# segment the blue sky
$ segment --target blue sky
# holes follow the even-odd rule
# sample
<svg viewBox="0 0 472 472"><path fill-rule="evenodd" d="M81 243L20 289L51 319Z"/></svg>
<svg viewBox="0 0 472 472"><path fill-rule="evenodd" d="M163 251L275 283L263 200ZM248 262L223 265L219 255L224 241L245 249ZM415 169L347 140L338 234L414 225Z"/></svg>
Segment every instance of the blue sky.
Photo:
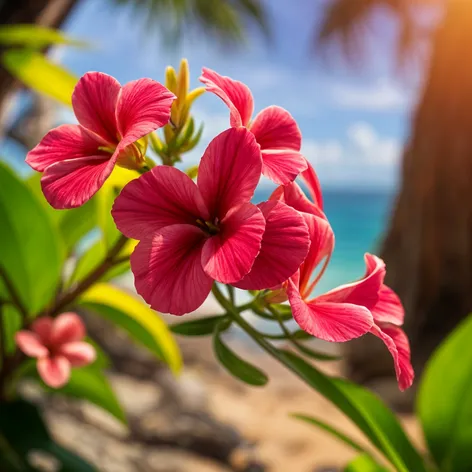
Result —
<svg viewBox="0 0 472 472"><path fill-rule="evenodd" d="M394 187L397 181L402 145L408 130L408 117L415 100L417 86L413 74L397 74L392 58L392 44L396 29L394 21L384 12L378 12L372 19L372 27L380 32L367 51L368 61L352 70L339 60L323 61L313 52L312 43L313 30L320 18L323 2L319 0L265 0L273 37L270 43L254 29L249 30L247 45L238 48L224 46L213 40L195 34L170 49L164 47L158 35L145 30L143 24L129 9L113 7L110 0L82 0L73 15L68 19L65 29L71 35L91 41L95 45L91 51L67 48L55 52L54 56L79 75L89 70L101 70L114 76L123 83L141 77L151 77L162 82L166 64L177 66L181 57L187 57L190 63L193 85L197 86L201 66L207 66L248 84L255 97L256 112L268 105L277 104L289 110L297 120L303 133L303 152L315 167L325 187L349 187L353 188ZM195 118L206 123L203 145L188 160L195 162L210 139L228 126L228 110L218 98L206 93L198 102L194 111ZM335 51L331 52L330 59L338 59Z"/></svg>

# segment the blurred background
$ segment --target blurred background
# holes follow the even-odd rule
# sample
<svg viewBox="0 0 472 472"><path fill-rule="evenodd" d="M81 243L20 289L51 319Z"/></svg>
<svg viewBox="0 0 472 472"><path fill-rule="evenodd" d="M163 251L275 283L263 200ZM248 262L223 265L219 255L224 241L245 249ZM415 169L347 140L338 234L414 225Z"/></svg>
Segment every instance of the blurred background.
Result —
<svg viewBox="0 0 472 472"><path fill-rule="evenodd" d="M468 60L472 43L472 4L467 0L0 0L0 24L34 23L60 28L70 36L90 42L90 48L54 47L47 54L78 76L93 69L113 75L122 83L146 76L163 82L166 65L177 66L182 57L189 59L193 88L203 65L247 84L254 94L256 111L275 103L291 111L303 132L303 153L318 173L324 192L326 212L336 234L336 252L317 290L324 291L362 276L364 251L374 252L387 261L387 283L399 293L407 312L406 330L412 343L413 362L419 376L432 350L472 308L472 200L470 196L472 168L472 68ZM100 325L95 327L115 360L112 380L133 418L131 438L113 424L79 405L49 405L51 424L75 448L108 471L208 471L229 470L314 471L344 463L352 454L303 424L295 424L286 414L292 410L314 412L337 423L344 421L338 413L272 364L265 367L272 374L270 387L253 391L229 378L215 363L207 340L181 340L187 368L178 382L124 339L118 347ZM0 156L26 176L30 171L23 162L25 154L51 127L76 120L70 110L25 89L1 66L0 71ZM367 337L341 347L346 360L330 367L376 390L399 410L409 412L414 393L398 395L390 356L379 340ZM227 107L209 93L198 100L192 112L196 121L205 125L202 141L181 166L195 165L210 139L229 126ZM265 200L272 190L270 181L262 181L255 200ZM198 314L210 314L215 309L210 299ZM406 417L407 424L414 433L416 425ZM131 276L120 283L132 287ZM245 343L236 333L234 343Z"/></svg>

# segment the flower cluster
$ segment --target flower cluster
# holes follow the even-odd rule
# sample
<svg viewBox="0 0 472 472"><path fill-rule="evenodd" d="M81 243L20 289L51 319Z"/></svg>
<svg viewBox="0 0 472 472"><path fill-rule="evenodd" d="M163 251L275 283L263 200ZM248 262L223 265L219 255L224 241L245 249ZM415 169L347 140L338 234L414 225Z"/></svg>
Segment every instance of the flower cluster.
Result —
<svg viewBox="0 0 472 472"><path fill-rule="evenodd" d="M314 170L300 152L302 136L296 122L286 110L276 106L265 108L251 121L254 105L248 86L205 68L200 79L209 91L221 98L230 110L230 127L211 141L201 159L196 182L183 172L169 165L156 166L126 185L115 201L112 212L117 228L128 237L140 241L130 259L137 292L156 310L177 315L188 313L198 308L208 296L215 281L246 290L266 290L265 303L289 301L294 318L303 330L323 340L339 342L346 341L371 333L383 340L393 357L400 389L408 388L413 380L408 341L401 328L404 314L401 302L393 291L384 285L385 265L377 256L365 254L366 274L362 279L311 299L313 289L325 270L334 248L334 234L323 209L321 188ZM42 186L47 199L55 208L70 208L84 203L99 189L115 165L136 169L144 167L147 135L169 122L174 95L161 85L149 79L138 80L121 87L115 79L101 73L88 73L79 81L73 96L73 103L79 126L65 125L51 131L28 156L27 161L35 170L44 171ZM278 185L268 201L256 204L251 201L262 174ZM299 175L304 181L310 194L308 198L295 180Z"/></svg>

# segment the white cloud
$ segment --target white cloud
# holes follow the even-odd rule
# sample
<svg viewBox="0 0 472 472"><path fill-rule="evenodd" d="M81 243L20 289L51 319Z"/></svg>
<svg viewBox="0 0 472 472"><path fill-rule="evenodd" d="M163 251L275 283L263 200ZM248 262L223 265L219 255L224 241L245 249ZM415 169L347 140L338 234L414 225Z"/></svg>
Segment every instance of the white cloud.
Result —
<svg viewBox="0 0 472 472"><path fill-rule="evenodd" d="M337 164L342 160L343 154L343 148L339 142L334 140L329 140L324 142L320 142L309 139L305 139L302 146L302 152L310 161L313 165L320 164Z"/></svg>

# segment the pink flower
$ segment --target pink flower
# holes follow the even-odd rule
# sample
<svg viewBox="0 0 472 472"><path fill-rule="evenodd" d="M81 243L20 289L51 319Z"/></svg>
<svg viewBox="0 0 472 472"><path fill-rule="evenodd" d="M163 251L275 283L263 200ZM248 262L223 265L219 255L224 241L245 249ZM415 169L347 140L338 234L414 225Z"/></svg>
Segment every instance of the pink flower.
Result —
<svg viewBox="0 0 472 472"><path fill-rule="evenodd" d="M307 254L309 243L308 229L298 213L281 202L266 202L256 206L249 202L259 181L262 166L259 148L252 134L244 128L232 128L220 134L210 143L200 162L197 185L184 173L172 167L159 166L128 184L115 201L112 212L117 227L127 236L141 241L130 258L136 289L151 306L158 311L180 315L193 311L200 306L209 294L214 280L228 284L236 284L251 271L255 283L268 287L279 284L295 272ZM269 267L253 267L262 245L273 251Z"/></svg>
<svg viewBox="0 0 472 472"><path fill-rule="evenodd" d="M41 180L43 191L46 198L53 207L58 209L78 207L87 201L98 191L112 171L115 165L138 170L145 162L145 144L137 141L169 122L171 106L175 96L159 83L149 79L142 79L131 82L122 87L118 81L107 74L96 72L89 72L78 81L72 96L72 103L79 125L62 125L50 131L35 148L28 153L26 161L32 168L44 174Z"/></svg>
<svg viewBox="0 0 472 472"><path fill-rule="evenodd" d="M81 367L92 363L96 357L94 347L83 341L85 334L85 328L83 322L76 313L62 313L55 319L48 317L39 318L32 323L31 330L22 330L16 333L16 343L23 353L30 357L37 358L37 367L39 374L45 383L53 388L59 388L65 385L69 380L71 367Z"/></svg>
<svg viewBox="0 0 472 472"><path fill-rule="evenodd" d="M359 337L369 332L383 340L393 357L398 382L401 390L409 388L413 382L414 374L410 361L410 351L408 339L400 327L403 323L404 315L403 307L397 295L383 283L386 271L384 262L379 258L370 254L365 255L367 269L363 278L353 283L341 286L317 297L310 296L324 272L334 249L334 234L319 205L310 201L295 182L285 187L277 189L271 198L284 202L299 211L304 217L310 232L311 246L307 257L297 273L288 280L285 287L294 318L302 329L316 337L329 341L340 342ZM312 195L319 195L319 186L317 180L307 175L303 175ZM319 273L313 278L315 271L324 258L325 261Z"/></svg>
<svg viewBox="0 0 472 472"><path fill-rule="evenodd" d="M248 87L240 82L219 74L207 68L203 68L203 73L199 80L206 85L206 90L212 92L222 99L230 109L230 123L232 127L246 126L254 135L261 149L262 159L262 173L278 184L286 184L292 181L303 171L307 168L307 163L304 157L300 154L301 142L301 133L296 122L289 112L282 108L275 106L268 107L259 112L251 123L251 119L254 108L253 97Z"/></svg>

